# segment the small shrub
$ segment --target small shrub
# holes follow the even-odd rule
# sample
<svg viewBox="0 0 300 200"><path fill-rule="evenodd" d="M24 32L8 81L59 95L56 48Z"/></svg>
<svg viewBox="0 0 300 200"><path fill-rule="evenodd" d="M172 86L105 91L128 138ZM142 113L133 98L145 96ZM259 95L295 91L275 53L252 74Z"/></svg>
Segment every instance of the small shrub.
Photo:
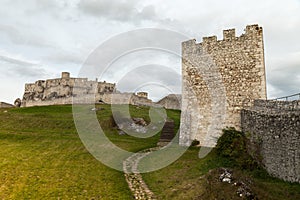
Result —
<svg viewBox="0 0 300 200"><path fill-rule="evenodd" d="M230 160L231 164L236 165L241 168L244 169L253 169L258 168L258 163L248 154L246 146L247 140L245 134L232 128L228 128L230 129L225 129L223 130L223 134L219 139L216 147L216 151L219 156L227 158Z"/></svg>
<svg viewBox="0 0 300 200"><path fill-rule="evenodd" d="M194 139L191 144L191 146L196 146L200 145L200 141L199 141L195 139Z"/></svg>

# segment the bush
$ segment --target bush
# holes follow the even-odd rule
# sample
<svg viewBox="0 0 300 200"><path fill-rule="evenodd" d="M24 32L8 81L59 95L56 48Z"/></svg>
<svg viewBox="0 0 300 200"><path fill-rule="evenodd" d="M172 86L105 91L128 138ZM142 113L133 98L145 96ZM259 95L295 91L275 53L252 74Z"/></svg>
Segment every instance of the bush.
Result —
<svg viewBox="0 0 300 200"><path fill-rule="evenodd" d="M242 168L243 169L250 169L252 170L258 168L258 163L248 154L246 146L247 142L247 139L244 133L238 131L233 128L228 128L230 129L225 129L223 130L223 134L218 140L216 148L216 151L219 156L224 157L229 159L232 165L237 165L237 166Z"/></svg>
<svg viewBox="0 0 300 200"><path fill-rule="evenodd" d="M191 146L196 146L200 145L200 142L198 140L194 139L191 144Z"/></svg>

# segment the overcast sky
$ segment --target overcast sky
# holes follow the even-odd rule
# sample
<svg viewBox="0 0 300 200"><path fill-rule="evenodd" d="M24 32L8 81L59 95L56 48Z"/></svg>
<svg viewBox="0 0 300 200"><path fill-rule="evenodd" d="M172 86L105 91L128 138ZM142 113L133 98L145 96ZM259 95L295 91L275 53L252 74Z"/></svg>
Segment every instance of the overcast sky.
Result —
<svg viewBox="0 0 300 200"><path fill-rule="evenodd" d="M237 0L218 1L214 0L154 0L150 1L142 0L119 1L109 0L0 0L0 101L13 102L17 97L22 97L25 83L43 79L59 77L62 71L68 71L76 78L83 63L88 57L101 43L118 34L141 28L162 28L180 32L191 38L196 38L199 43L204 36L217 35L218 39L222 39L222 29L236 28L237 35L242 34L246 24L258 24L264 28L265 53L267 76L268 97L272 98L300 92L300 42L299 38L300 32L300 0L294 0L277 1L271 0L253 0L249 1ZM157 74L158 79L164 79L166 86L174 84L174 80L170 79L170 74L180 74L180 63L174 59L172 63L167 62L173 59L159 58L164 65L171 65L177 73L165 71ZM155 71L156 67L146 69L142 80L148 80ZM114 79L121 74L107 76L108 81L118 82ZM135 72L124 71L132 77ZM121 81L128 80L128 84L133 81L125 77ZM159 97L155 94L151 94L153 99ZM124 69L126 69L126 62L122 62ZM149 89L149 85L142 89ZM121 89L126 91L126 86ZM139 68L138 72L144 71Z"/></svg>

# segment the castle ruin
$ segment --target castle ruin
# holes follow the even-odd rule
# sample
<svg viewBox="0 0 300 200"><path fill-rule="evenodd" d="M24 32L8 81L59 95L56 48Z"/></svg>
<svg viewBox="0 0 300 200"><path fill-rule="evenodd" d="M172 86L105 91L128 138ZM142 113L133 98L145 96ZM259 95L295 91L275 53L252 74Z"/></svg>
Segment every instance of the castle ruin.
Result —
<svg viewBox="0 0 300 200"><path fill-rule="evenodd" d="M121 93L117 91L115 83L100 82L99 83L97 79L94 81L87 78L74 78L70 77L70 73L66 72L62 72L61 78L50 79L46 80L39 80L34 83L25 84L25 90L22 101L21 106L23 107L40 106L73 104L73 97L85 95L91 95L95 98L95 103L120 104L145 105L151 105L152 101L148 98L148 94L144 92L139 92L138 94L130 93ZM89 102L79 102L82 103L91 103ZM85 100L83 98L79 100Z"/></svg>
<svg viewBox="0 0 300 200"><path fill-rule="evenodd" d="M255 99L266 99L266 85L263 36L263 29L257 25L248 25L245 30L245 33L238 37L235 34L235 29L223 30L223 40L217 40L217 36L208 37L204 37L202 43L196 43L195 39L190 40L182 43L182 69L183 81L182 104L182 113L180 135L180 145L190 145L192 140L199 140L202 146L214 146L218 138L222 132L221 129L228 127L234 127L240 131L241 125L241 109L245 106L250 106Z"/></svg>

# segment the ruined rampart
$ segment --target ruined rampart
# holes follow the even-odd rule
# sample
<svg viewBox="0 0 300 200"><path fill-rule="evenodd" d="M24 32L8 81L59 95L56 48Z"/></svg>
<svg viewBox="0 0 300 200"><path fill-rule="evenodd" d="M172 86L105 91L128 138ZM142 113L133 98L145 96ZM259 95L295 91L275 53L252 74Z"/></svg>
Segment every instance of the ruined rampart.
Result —
<svg viewBox="0 0 300 200"><path fill-rule="evenodd" d="M295 182L300 182L300 101L275 101L267 100L269 101L258 100L254 102L254 106L246 109L242 110L241 115L242 129L249 138L248 149L249 153L259 162L261 163L270 174L286 181Z"/></svg>

